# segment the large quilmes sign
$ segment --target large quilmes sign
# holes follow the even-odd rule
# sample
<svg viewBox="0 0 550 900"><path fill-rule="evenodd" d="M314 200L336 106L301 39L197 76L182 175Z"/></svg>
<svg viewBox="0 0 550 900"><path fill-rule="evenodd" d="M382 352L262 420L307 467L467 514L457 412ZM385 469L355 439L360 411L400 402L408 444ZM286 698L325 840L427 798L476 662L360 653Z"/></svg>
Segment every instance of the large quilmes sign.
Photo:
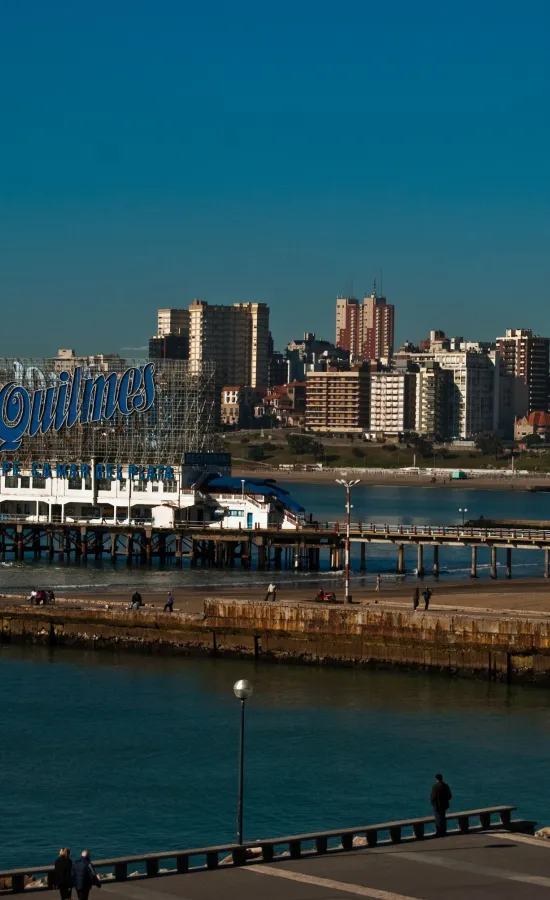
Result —
<svg viewBox="0 0 550 900"><path fill-rule="evenodd" d="M70 428L77 424L88 424L111 419L117 412L125 416L150 409L155 399L154 364L150 363L142 367L131 367L122 373L100 374L92 377L89 371L77 366L72 372L62 371L55 378L56 383L48 387L44 376L44 386L37 390L31 390L18 381L9 381L0 389L0 451L14 451L20 447L24 436L33 436L59 430L63 427Z"/></svg>

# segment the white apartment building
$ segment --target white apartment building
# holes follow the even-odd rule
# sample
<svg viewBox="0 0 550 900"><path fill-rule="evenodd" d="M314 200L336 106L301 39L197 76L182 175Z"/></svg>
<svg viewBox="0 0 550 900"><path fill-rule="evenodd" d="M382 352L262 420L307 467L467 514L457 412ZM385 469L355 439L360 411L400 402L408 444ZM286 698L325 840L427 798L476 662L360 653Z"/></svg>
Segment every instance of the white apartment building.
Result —
<svg viewBox="0 0 550 900"><path fill-rule="evenodd" d="M466 351L434 351L432 358L440 364L441 369L450 373L447 397L447 435L454 438L470 438L482 433L497 431L499 426L499 381L500 367L497 355Z"/></svg>
<svg viewBox="0 0 550 900"><path fill-rule="evenodd" d="M371 372L370 426L369 430L371 434L395 436L414 430L415 424L416 390L416 372L396 369L391 371Z"/></svg>
<svg viewBox="0 0 550 900"><path fill-rule="evenodd" d="M191 365L205 361L214 361L216 365L216 380L220 387L225 384L246 385L253 387L265 387L268 380L269 307L262 303L237 303L232 306L210 305L204 301L194 300L189 308L190 330L189 361Z"/></svg>

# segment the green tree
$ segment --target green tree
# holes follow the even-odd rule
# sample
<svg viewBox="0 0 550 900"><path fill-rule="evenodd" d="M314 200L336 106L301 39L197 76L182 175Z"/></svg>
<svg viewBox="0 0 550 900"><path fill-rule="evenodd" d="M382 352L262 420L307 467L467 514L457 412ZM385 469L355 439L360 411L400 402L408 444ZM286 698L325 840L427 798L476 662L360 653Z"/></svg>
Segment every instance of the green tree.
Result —
<svg viewBox="0 0 550 900"><path fill-rule="evenodd" d="M503 452L503 444L495 433L479 434L475 440L476 448L481 451L482 455L493 456L498 459L499 454Z"/></svg>
<svg viewBox="0 0 550 900"><path fill-rule="evenodd" d="M525 445L529 448L535 447L543 444L543 440L541 436L537 433L533 433L525 436L524 441Z"/></svg>
<svg viewBox="0 0 550 900"><path fill-rule="evenodd" d="M251 445L247 447L247 458L252 461L264 461L265 454L263 446Z"/></svg>

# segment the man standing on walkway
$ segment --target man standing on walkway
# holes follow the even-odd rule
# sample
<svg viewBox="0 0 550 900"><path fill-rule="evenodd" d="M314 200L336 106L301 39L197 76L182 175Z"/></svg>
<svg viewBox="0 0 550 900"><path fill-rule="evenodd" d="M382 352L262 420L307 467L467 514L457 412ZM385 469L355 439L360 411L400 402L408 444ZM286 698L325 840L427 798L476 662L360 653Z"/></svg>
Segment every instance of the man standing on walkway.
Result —
<svg viewBox="0 0 550 900"><path fill-rule="evenodd" d="M425 606L425 611L428 611L429 607L430 601L432 594L431 590L430 590L427 586L423 592L422 593L423 598L424 596Z"/></svg>
<svg viewBox="0 0 550 900"><path fill-rule="evenodd" d="M267 601L276 601L277 585L271 582L268 587L265 599Z"/></svg>
<svg viewBox="0 0 550 900"><path fill-rule="evenodd" d="M375 591L380 593L381 587L381 575L377 573L376 580Z"/></svg>
<svg viewBox="0 0 550 900"><path fill-rule="evenodd" d="M436 836L445 836L447 831L446 820L446 812L449 807L452 794L449 785L444 782L442 774L439 773L434 776L436 780L431 790L430 800L434 813L436 828Z"/></svg>
<svg viewBox="0 0 550 900"><path fill-rule="evenodd" d="M173 612L174 600L173 595L171 591L169 591L168 594L167 600L164 606L164 612L168 612L171 613Z"/></svg>
<svg viewBox="0 0 550 900"><path fill-rule="evenodd" d="M72 872L73 878L73 884L77 892L78 900L87 900L91 889L94 885L101 889L101 883L90 861L90 854L88 850L83 850L81 856L81 858L74 863Z"/></svg>

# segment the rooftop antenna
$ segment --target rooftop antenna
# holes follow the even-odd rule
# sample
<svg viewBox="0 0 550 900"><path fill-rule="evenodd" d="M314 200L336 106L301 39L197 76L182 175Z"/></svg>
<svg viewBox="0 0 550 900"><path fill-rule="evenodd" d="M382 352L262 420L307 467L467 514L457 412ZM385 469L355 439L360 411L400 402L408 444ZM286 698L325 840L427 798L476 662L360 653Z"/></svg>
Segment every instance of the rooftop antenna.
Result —
<svg viewBox="0 0 550 900"><path fill-rule="evenodd" d="M380 272L380 291L382 296L384 296L383 291L383 271L381 267Z"/></svg>
<svg viewBox="0 0 550 900"><path fill-rule="evenodd" d="M376 278L374 278L373 281L373 296L376 297Z"/></svg>

